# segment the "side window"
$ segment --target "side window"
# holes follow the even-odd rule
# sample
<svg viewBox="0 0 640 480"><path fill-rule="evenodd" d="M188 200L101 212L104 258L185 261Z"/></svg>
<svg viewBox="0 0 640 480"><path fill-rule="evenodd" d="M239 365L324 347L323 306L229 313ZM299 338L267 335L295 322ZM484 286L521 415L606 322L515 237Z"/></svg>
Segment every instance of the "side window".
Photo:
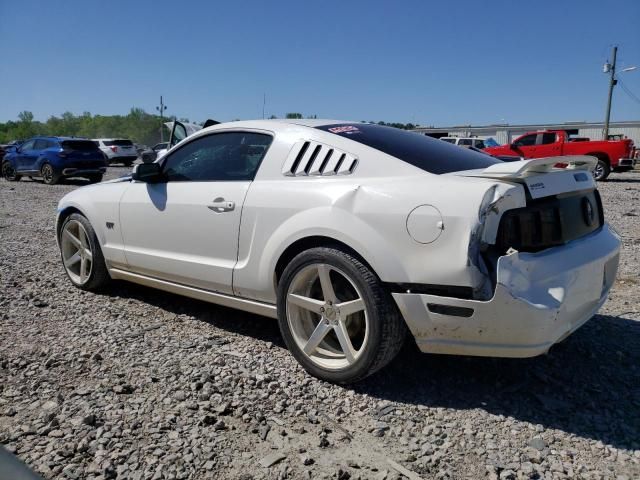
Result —
<svg viewBox="0 0 640 480"><path fill-rule="evenodd" d="M486 146L483 140L477 140L475 146L476 148L481 149L485 149L486 147Z"/></svg>
<svg viewBox="0 0 640 480"><path fill-rule="evenodd" d="M550 144L555 143L556 139L556 134L554 133L544 133L540 135L542 136L539 140L539 144Z"/></svg>
<svg viewBox="0 0 640 480"><path fill-rule="evenodd" d="M42 139L37 139L35 141L33 149L36 150L43 150L47 148L47 141Z"/></svg>
<svg viewBox="0 0 640 480"><path fill-rule="evenodd" d="M188 143L169 155L164 163L164 172L169 181L232 181L253 180L260 163L272 141L271 135L246 132L229 132L213 134L198 138Z"/></svg>
<svg viewBox="0 0 640 480"><path fill-rule="evenodd" d="M34 146L35 140L31 140L22 144L20 148L21 151L29 151L34 149Z"/></svg>
<svg viewBox="0 0 640 480"><path fill-rule="evenodd" d="M472 140L470 139L460 139L458 145L467 146L471 146L472 144Z"/></svg>
<svg viewBox="0 0 640 480"><path fill-rule="evenodd" d="M527 135L522 137L515 142L516 147L531 146L535 145L536 141L537 134L530 134L532 135Z"/></svg>

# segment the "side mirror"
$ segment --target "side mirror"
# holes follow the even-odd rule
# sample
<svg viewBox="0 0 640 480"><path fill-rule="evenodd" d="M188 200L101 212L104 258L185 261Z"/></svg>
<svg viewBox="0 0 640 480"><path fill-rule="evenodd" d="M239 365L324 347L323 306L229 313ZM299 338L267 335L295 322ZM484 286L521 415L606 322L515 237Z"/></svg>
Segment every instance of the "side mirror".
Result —
<svg viewBox="0 0 640 480"><path fill-rule="evenodd" d="M163 182L165 178L162 172L161 165L157 163L144 163L135 165L132 171L132 179L138 181L149 183L158 183Z"/></svg>

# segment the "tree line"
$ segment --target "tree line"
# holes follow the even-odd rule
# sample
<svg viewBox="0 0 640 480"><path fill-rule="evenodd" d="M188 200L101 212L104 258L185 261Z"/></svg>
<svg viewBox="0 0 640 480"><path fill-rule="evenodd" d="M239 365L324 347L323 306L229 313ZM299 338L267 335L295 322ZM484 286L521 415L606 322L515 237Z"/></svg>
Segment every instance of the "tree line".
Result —
<svg viewBox="0 0 640 480"><path fill-rule="evenodd" d="M13 140L23 140L37 135L60 136L71 136L89 138L126 138L138 143L152 146L160 141L161 135L161 121L160 116L148 113L139 108L132 108L127 115L93 115L87 111L78 116L70 112L66 112L59 116L52 116L44 122L35 120L32 112L24 111L19 114L17 121L0 122L0 143L7 143ZM392 123L371 121L366 123L374 123L402 129L414 129L416 125L409 123ZM302 113L287 113L284 118L303 118ZM175 117L165 117L164 121L175 120ZM180 121L190 122L185 118L179 118ZM318 118L315 114L306 118Z"/></svg>
<svg viewBox="0 0 640 480"><path fill-rule="evenodd" d="M160 141L160 136L161 121L160 116L150 114L139 108L132 108L127 115L92 115L89 111L77 116L70 112L66 112L59 116L52 116L44 122L34 120L33 114L28 111L21 112L18 116L18 120L0 123L0 143L6 143L12 140L23 140L37 135L60 136L71 136L89 138L126 138L140 144L153 145ZM165 117L164 122L174 119Z"/></svg>

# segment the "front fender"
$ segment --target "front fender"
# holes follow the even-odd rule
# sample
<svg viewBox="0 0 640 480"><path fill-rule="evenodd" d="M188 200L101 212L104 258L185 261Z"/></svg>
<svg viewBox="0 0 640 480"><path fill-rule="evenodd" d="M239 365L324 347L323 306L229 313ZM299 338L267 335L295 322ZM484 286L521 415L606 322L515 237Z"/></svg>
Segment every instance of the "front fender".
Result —
<svg viewBox="0 0 640 480"><path fill-rule="evenodd" d="M14 153L6 153L2 161L4 163L5 161L8 162L15 168L17 167L16 158L16 154Z"/></svg>
<svg viewBox="0 0 640 480"><path fill-rule="evenodd" d="M58 210L56 222L56 238L63 218L71 211L76 210L88 219L93 228L108 266L115 265L126 265L123 239L119 223L119 200L129 184L127 181L121 183L97 184L79 188L71 192L61 199L58 205ZM111 228L107 228L107 223L112 224Z"/></svg>

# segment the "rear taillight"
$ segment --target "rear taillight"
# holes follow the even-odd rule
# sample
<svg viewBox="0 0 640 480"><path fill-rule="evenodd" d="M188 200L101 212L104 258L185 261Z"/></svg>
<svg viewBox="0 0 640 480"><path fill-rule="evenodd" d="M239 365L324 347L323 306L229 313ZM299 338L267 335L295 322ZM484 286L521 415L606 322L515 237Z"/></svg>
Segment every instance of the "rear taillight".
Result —
<svg viewBox="0 0 640 480"><path fill-rule="evenodd" d="M110 148L114 153L117 152L117 146L111 146Z"/></svg>

